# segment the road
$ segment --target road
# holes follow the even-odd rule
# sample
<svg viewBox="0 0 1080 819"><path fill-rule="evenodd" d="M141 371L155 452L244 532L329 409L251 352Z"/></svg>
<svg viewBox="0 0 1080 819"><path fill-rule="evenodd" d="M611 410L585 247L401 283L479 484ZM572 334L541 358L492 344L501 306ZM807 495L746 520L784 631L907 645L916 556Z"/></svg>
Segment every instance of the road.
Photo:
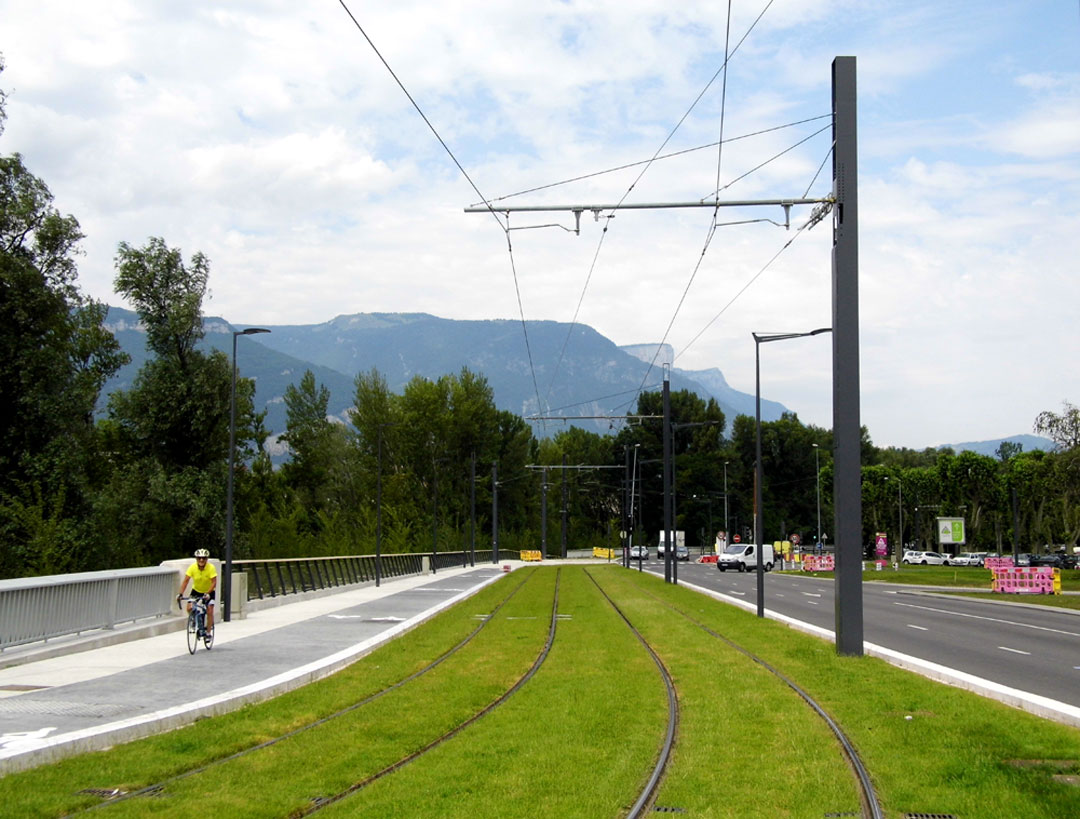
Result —
<svg viewBox="0 0 1080 819"><path fill-rule="evenodd" d="M866 642L1005 686L1072 706L1080 705L1080 615L1047 607L1015 605L998 601L931 595L917 589L867 581L863 585L864 638ZM765 609L831 632L835 627L833 580L806 575L765 574ZM756 573L719 572L712 564L681 563L678 568L678 580L715 591L757 607ZM663 562L644 562L644 570L663 575Z"/></svg>

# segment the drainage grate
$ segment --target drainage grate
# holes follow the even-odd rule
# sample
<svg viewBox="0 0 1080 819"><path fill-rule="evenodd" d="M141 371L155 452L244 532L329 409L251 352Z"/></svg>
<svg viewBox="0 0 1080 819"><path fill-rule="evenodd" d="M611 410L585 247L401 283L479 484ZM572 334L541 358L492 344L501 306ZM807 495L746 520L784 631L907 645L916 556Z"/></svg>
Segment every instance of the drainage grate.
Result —
<svg viewBox="0 0 1080 819"><path fill-rule="evenodd" d="M931 813L905 813L902 819L956 819L955 815L951 814Z"/></svg>
<svg viewBox="0 0 1080 819"><path fill-rule="evenodd" d="M858 811L849 811L845 812L839 812L827 813L823 815L828 819L832 819L835 817L860 817L862 814Z"/></svg>
<svg viewBox="0 0 1080 819"><path fill-rule="evenodd" d="M683 808L670 806L654 806L653 812L662 813L679 813L686 814L687 810Z"/></svg>

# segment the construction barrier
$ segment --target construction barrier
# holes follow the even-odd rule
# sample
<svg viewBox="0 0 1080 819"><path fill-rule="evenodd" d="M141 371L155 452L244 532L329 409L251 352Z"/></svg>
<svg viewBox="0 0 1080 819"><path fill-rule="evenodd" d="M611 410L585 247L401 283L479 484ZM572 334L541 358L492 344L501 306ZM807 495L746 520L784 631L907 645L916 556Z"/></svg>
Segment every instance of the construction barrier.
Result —
<svg viewBox="0 0 1080 819"><path fill-rule="evenodd" d="M710 563L715 564L718 559L718 555L712 554L714 555L704 555L700 557L697 561L699 563Z"/></svg>
<svg viewBox="0 0 1080 819"><path fill-rule="evenodd" d="M996 593L1019 594L1051 594L1060 593L1060 570L1050 567L1004 567L993 570L992 591Z"/></svg>
<svg viewBox="0 0 1080 819"><path fill-rule="evenodd" d="M520 553L520 559L523 561L542 561L542 553L538 550L522 550Z"/></svg>
<svg viewBox="0 0 1080 819"><path fill-rule="evenodd" d="M835 571L834 555L830 554L824 555L804 555L802 569L805 571L815 572L820 571Z"/></svg>
<svg viewBox="0 0 1080 819"><path fill-rule="evenodd" d="M593 557L605 559L615 559L615 550L609 548L593 547Z"/></svg>
<svg viewBox="0 0 1080 819"><path fill-rule="evenodd" d="M1014 566L1014 562L1012 557L1000 557L992 558L988 557L984 559L984 567L988 569L993 573L996 569L1003 568L1010 568Z"/></svg>

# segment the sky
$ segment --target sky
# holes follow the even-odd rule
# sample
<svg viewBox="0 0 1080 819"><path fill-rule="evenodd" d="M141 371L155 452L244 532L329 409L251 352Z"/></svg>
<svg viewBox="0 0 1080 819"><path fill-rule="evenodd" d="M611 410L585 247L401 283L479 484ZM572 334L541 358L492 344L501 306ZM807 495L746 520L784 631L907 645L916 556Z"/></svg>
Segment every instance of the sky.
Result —
<svg viewBox="0 0 1080 819"><path fill-rule="evenodd" d="M720 368L734 388L754 392L755 332L801 332L831 325L831 216L808 228L811 206L792 206L788 228L780 206L602 211L596 219L588 205L823 198L831 193L831 62L838 55L857 59L861 419L877 446L921 447L1030 433L1037 413L1080 401L1077 314L1080 296L1080 5L1077 1L801 0L531 2L283 1L0 0L0 86L9 94L0 154L18 152L85 232L78 284L95 300L130 307L113 289L117 246L159 236L189 257L200 250L212 261L206 312L239 324L315 324L360 312L425 312L452 319L577 320L620 344L668 342L683 370ZM832 425L831 343L826 335L761 346L762 395L791 407L805 424ZM484 199L499 206L585 206L577 234L571 212L465 213Z"/></svg>

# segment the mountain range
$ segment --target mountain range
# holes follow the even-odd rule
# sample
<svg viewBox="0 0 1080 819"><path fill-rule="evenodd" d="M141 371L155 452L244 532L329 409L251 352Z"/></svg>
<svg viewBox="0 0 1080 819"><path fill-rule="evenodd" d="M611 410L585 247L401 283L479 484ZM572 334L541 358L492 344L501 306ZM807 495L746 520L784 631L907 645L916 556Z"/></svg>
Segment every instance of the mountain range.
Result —
<svg viewBox="0 0 1080 819"><path fill-rule="evenodd" d="M638 392L662 389L662 362L673 360L671 345L641 344L621 347L586 325L544 321L525 321L529 341L517 320L450 320L423 313L362 313L341 316L317 325L265 325L269 333L237 337L238 374L256 379L256 409L267 411L266 426L272 431L271 454L279 461L285 454L275 438L286 430L285 389L298 383L306 369L330 392L329 415L344 422L353 403L355 375L376 367L396 394L416 375L431 379L460 372L463 366L486 377L498 407L526 417L535 416L558 417L596 432L607 432L614 418L635 411ZM715 398L728 419L728 432L736 414L754 415L755 396L732 388L719 368L690 371L670 369L671 390L690 390L705 399ZM148 356L145 333L135 312L111 306L105 322L132 360L105 385L100 410L111 391L129 388ZM219 317L205 317L202 347L232 353L232 334L248 325L234 325ZM762 420L776 420L788 409L778 402L761 399ZM534 421L538 436L564 428L561 421ZM1029 445L1036 436L1014 436L1026 449L1050 447ZM1000 441L978 443L992 455ZM956 450L976 445L953 445Z"/></svg>

